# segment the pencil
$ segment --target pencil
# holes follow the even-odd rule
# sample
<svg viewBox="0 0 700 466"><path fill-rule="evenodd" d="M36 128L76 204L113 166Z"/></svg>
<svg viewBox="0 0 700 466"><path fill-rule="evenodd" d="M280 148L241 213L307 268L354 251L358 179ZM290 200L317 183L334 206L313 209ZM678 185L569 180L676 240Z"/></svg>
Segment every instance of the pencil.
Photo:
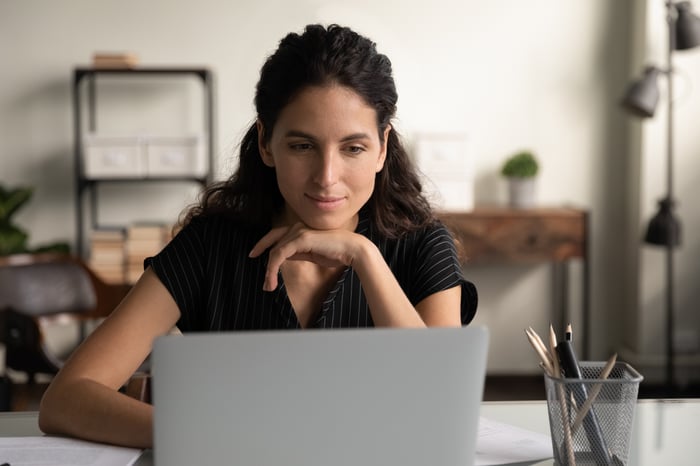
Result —
<svg viewBox="0 0 700 466"><path fill-rule="evenodd" d="M556 351L557 340L556 339L556 335L552 325L550 323L549 334L550 354L552 355L554 372L556 377L561 377L561 373L558 359Z"/></svg>
<svg viewBox="0 0 700 466"><path fill-rule="evenodd" d="M527 336L528 340L537 353L541 360L545 370L546 374L552 375L553 370L548 356L545 351L547 349L542 348L535 337L526 329L525 332Z"/></svg>
<svg viewBox="0 0 700 466"><path fill-rule="evenodd" d="M592 406L602 387L603 383L597 383L591 390L588 397L579 410L572 426L572 432L575 433L582 423ZM604 380L608 378L616 362L617 354L615 352L609 359L600 374L599 379Z"/></svg>
<svg viewBox="0 0 700 466"><path fill-rule="evenodd" d="M547 347L543 341L537 333L532 327L528 327L527 331L535 340L538 345L549 361L549 365L552 370L554 369L553 362L554 357L549 351Z"/></svg>

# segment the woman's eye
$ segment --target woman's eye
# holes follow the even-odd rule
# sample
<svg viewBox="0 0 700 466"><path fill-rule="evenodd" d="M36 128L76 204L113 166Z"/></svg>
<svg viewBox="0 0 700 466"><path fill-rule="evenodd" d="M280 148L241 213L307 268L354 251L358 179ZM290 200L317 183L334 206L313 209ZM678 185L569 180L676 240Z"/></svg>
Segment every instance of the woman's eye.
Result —
<svg viewBox="0 0 700 466"><path fill-rule="evenodd" d="M293 144L290 144L290 148L295 151L301 152L311 150L313 146L309 143L297 143Z"/></svg>
<svg viewBox="0 0 700 466"><path fill-rule="evenodd" d="M346 149L349 153L354 154L359 154L365 151L364 147L360 146L351 146Z"/></svg>

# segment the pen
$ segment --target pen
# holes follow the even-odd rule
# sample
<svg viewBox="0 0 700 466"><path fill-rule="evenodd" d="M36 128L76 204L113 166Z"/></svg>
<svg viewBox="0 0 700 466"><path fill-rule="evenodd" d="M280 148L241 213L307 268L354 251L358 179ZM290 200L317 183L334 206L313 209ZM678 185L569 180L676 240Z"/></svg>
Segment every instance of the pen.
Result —
<svg viewBox="0 0 700 466"><path fill-rule="evenodd" d="M609 465L613 463L604 440L598 419L594 409L589 409L583 421L584 428L597 464ZM570 323L566 330L566 339L557 345L557 350L562 368L566 378L580 379L584 379L580 369L571 340L572 336ZM573 384L572 389L574 397L578 406L582 406L588 397L588 395L585 384L581 383Z"/></svg>
<svg viewBox="0 0 700 466"><path fill-rule="evenodd" d="M570 466L575 466L576 464L573 446L572 435L572 430L569 423L569 414L565 406L565 396L563 387L560 383L556 383L562 418L562 422L564 433L564 442L568 461ZM553 359L554 377L560 378L562 376L556 349L557 343L556 334L551 324L550 323L549 336L550 351Z"/></svg>

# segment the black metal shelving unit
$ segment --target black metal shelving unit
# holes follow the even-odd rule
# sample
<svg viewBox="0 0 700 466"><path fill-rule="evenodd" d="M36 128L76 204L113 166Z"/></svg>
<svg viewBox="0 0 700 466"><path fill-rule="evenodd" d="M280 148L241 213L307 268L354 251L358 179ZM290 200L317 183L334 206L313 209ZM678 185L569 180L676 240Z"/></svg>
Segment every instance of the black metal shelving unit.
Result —
<svg viewBox="0 0 700 466"><path fill-rule="evenodd" d="M76 251L81 258L86 256L84 235L86 218L84 196L89 193L90 221L93 229L99 228L98 221L98 185L103 183L164 182L184 182L197 183L203 186L211 182L214 163L214 135L215 131L214 110L214 90L213 73L206 68L170 67L101 68L78 67L74 69L72 91L73 97L74 135L76 232ZM143 76L194 76L200 79L203 89L203 122L206 140L207 169L204 177L190 176L139 177L127 178L90 178L85 175L83 132L83 118L87 117L87 128L91 133L97 130L97 81L100 76L138 77ZM83 97L87 99L87 115L83 115ZM83 82L87 89L81 89Z"/></svg>

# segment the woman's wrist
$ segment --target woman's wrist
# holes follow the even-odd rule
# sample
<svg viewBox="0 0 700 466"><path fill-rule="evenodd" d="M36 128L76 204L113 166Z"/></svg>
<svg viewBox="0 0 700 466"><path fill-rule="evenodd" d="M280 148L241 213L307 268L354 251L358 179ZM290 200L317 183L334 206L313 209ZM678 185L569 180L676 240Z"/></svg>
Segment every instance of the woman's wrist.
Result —
<svg viewBox="0 0 700 466"><path fill-rule="evenodd" d="M375 264L377 260L384 260L380 252L376 245L366 237L362 235L356 234L358 239L355 251L352 256L351 265L360 276L363 271L370 269Z"/></svg>

